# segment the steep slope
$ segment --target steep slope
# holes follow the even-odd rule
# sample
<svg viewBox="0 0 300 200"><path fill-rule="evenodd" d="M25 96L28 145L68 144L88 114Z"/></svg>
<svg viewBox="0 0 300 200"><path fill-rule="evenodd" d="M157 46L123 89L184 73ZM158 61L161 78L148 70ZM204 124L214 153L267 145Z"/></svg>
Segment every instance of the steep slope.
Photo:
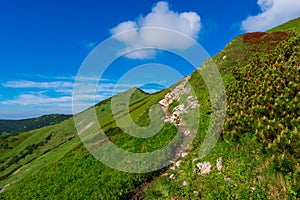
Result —
<svg viewBox="0 0 300 200"><path fill-rule="evenodd" d="M216 55L213 59L219 67L226 87L228 104L226 121L222 135L215 147L203 160L197 161L197 155L201 146L209 119L209 106L208 92L204 85L204 81L197 72L192 74L190 82L197 92L201 104L200 113L200 129L189 154L183 161L178 169L174 168L144 189L146 199L170 198L177 199L231 199L235 198L242 199L294 199L299 198L300 192L299 184L300 180L299 172L300 152L299 114L300 110L299 96L300 58L299 52L300 39L297 33L281 31L278 27L279 32L263 33L247 33L236 38L225 47L223 51ZM212 173L203 176L193 172L197 169L196 164L205 161L212 164ZM223 161L221 171L217 170L218 163L220 156ZM299 20L296 26L300 26Z"/></svg>
<svg viewBox="0 0 300 200"><path fill-rule="evenodd" d="M111 108L111 98L96 105L98 120L109 140L98 140L99 135L97 131L87 139L89 150L82 146L71 118L59 124L20 134L16 140L14 136L6 138L11 149L1 149L2 180L0 182L1 191L0 198L7 199L47 199L129 199L139 188L139 195L146 199L268 199L298 199L300 194L299 181L300 146L299 129L299 69L299 37L295 33L278 29L279 32L265 33L250 33L242 35L234 39L218 54L213 59L219 67L226 89L228 101L227 118L221 137L216 145L204 159L198 160L199 151L207 131L212 111L208 90L203 79L197 71L192 74L188 81L193 88L199 100L199 128L197 134L187 154L180 161L169 167L156 172L141 174L135 174L122 172L109 168L94 158L89 152L104 145L109 141L125 150L133 152L151 152L164 146L176 136L177 128L171 123L165 123L163 128L158 134L151 138L135 138L123 132L117 125L115 120L125 119L127 114L122 109L122 103L113 106L121 106L120 112L113 119ZM170 90L164 90L157 93L150 95L138 91L132 98L129 110L130 115L137 124L146 125L150 123L149 112L150 107L166 97ZM204 161L212 164L212 171L204 176L198 173L197 165ZM175 101L168 105L167 112L174 112L179 103ZM88 130L82 132L84 136L98 127L92 127ZM220 170L216 169L220 164L220 156L223 162ZM18 156L14 160L11 156ZM180 85L181 81L173 87Z"/></svg>
<svg viewBox="0 0 300 200"><path fill-rule="evenodd" d="M61 122L71 117L73 115L71 115L51 114L53 115L45 115L40 117L27 119L17 120L0 120L0 136L15 134L23 132L28 132L26 131L37 129L42 127L56 124Z"/></svg>

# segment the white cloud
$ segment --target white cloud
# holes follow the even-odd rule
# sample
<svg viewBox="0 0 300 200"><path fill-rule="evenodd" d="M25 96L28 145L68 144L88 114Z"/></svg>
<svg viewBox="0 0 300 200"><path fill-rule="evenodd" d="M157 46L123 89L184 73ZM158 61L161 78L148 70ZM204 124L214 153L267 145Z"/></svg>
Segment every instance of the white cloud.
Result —
<svg viewBox="0 0 300 200"><path fill-rule="evenodd" d="M150 47L166 49L178 49L183 50L193 45L190 40L184 39L183 35L179 38L178 34L171 34L170 31L166 31L165 29L170 29L174 31L179 32L197 40L199 32L201 28L200 17L197 13L193 12L189 12L177 13L169 9L169 6L167 2L161 1L156 4L153 8L151 12L144 17L140 17L137 21L129 21L121 23L112 29L111 32L114 38L126 44L126 47L124 51L128 51L145 47ZM137 59L154 58L156 51L153 49L141 49L143 50L138 50L126 55L128 58ZM161 30L157 29L149 29L152 28L161 28Z"/></svg>
<svg viewBox="0 0 300 200"><path fill-rule="evenodd" d="M12 99L5 100L0 102L0 104L5 105L9 105L38 106L40 110L42 108L47 108L55 110L61 108L69 108L71 113L72 101L73 83L69 82L44 82L22 81L10 81L4 84L4 86L10 88L29 88L48 89L52 89L55 93L50 96L44 94L49 90L43 91L31 91L23 92ZM86 89L82 92L80 96L80 100L84 102L92 102L96 103L100 101L110 97L110 96L127 90L133 87L141 86L141 84L125 83L103 83L98 86L88 81L94 80L94 77L86 78L88 77L82 77L83 80L87 82L86 88L90 88L92 90ZM87 104L82 106L86 108L91 105Z"/></svg>
<svg viewBox="0 0 300 200"><path fill-rule="evenodd" d="M60 93L68 94L72 94L73 90L72 88L63 88L59 89L55 89L55 92Z"/></svg>
<svg viewBox="0 0 300 200"><path fill-rule="evenodd" d="M7 105L11 104L26 105L24 106L31 105L40 105L38 106L47 105L57 105L59 102L61 106L62 104L60 103L67 103L67 106L69 106L68 104L72 101L72 97L70 96L55 97L51 97L44 95L40 93L41 94L30 93L32 94L22 94L18 95L15 99L11 100L2 101L1 104L7 104Z"/></svg>
<svg viewBox="0 0 300 200"><path fill-rule="evenodd" d="M255 16L250 16L242 22L242 30L248 32L261 31L265 31L269 29L279 25L289 20L296 18L300 16L300 1L298 0L258 0L257 4L258 4L262 12Z"/></svg>
<svg viewBox="0 0 300 200"><path fill-rule="evenodd" d="M134 87L139 87L143 85L139 83L132 83L128 82L116 83L110 82L105 79L99 85L96 77L79 77L79 79L85 83L84 91L77 98L72 96L73 90L73 82L75 77L60 77L60 78L68 81L56 81L36 82L27 80L13 81L9 81L3 84L6 88L11 88L22 89L21 92L10 98L7 97L0 101L0 117L5 118L20 118L29 117L52 113L72 113L72 105L74 99L74 106L81 108L78 112L83 110L100 101L108 98L116 94L127 90ZM5 113L6 111L10 112Z"/></svg>
<svg viewBox="0 0 300 200"><path fill-rule="evenodd" d="M32 88L47 89L71 87L73 87L73 82L65 82L61 81L49 82L37 82L31 81L21 80L19 81L9 81L3 84L4 87L9 88Z"/></svg>
<svg viewBox="0 0 300 200"><path fill-rule="evenodd" d="M75 80L75 76L57 76L53 77L53 79L58 80L68 80L71 81L69 80L74 81Z"/></svg>

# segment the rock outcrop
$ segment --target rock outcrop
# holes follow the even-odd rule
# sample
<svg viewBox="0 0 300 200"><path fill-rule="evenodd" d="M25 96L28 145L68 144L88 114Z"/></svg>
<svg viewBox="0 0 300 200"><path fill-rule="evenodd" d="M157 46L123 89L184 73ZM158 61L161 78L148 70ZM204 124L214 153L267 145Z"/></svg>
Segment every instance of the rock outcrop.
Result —
<svg viewBox="0 0 300 200"><path fill-rule="evenodd" d="M197 99L193 96L188 96L187 100L185 103L179 102L181 103L172 110L172 113L168 113L168 109L171 104L175 101L180 101L183 94L188 95L191 91L190 87L186 84L190 77L188 76L177 86L169 93L165 95L163 99L159 101L159 103L162 107L166 115L165 118L164 122L168 122L173 124L177 127L179 127L183 125L184 124L182 120L181 115L185 113L188 113L190 109L195 109L199 107L199 105Z"/></svg>

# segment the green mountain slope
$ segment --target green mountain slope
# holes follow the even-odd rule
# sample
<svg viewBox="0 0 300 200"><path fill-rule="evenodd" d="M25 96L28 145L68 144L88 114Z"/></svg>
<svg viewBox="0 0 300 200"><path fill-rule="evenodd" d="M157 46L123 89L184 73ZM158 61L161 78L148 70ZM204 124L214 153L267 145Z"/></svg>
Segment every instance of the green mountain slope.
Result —
<svg viewBox="0 0 300 200"><path fill-rule="evenodd" d="M283 24L268 31L269 32L287 31L292 31L297 33L300 34L300 29L299 25L300 17L296 19L295 19Z"/></svg>
<svg viewBox="0 0 300 200"><path fill-rule="evenodd" d="M66 120L58 124L0 139L0 179L0 199L129 199L134 195L148 199L300 199L300 167L300 135L299 130L300 96L300 74L299 61L300 36L286 29L287 25L276 28L280 32L260 33L249 33L237 37L213 58L219 69L226 87L227 101L227 113L225 125L220 138L215 146L205 158L196 161L208 128L212 110L208 90L203 79L196 70L188 81L194 89L199 101L199 127L196 137L193 141L188 153L176 167L170 166L159 171L143 174L122 172L112 169L101 163L89 153L110 141L125 150L133 152L150 152L162 148L175 137L177 130L173 124L166 122L160 132L151 138L135 138L123 132L116 124L116 120L124 120L128 117L122 106L122 101L113 105L120 109L113 119L110 98L96 105L98 121L108 139L101 140L98 128L93 125L86 130L84 124L79 131L75 130L73 119ZM136 89L130 100L129 114L138 125L146 125L150 123L149 111L151 106L159 102L170 90L166 90L150 95ZM196 164L203 161L212 163L212 170L209 174L201 175L195 172ZM89 118L90 109L76 116L81 121ZM223 168L220 172L216 168L216 161L220 156L223 161ZM299 20L289 22L288 27L300 26ZM83 140L86 136L86 148L82 144L77 132ZM163 161L159 158L152 163ZM118 96L126 95L126 91ZM179 102L174 102L174 108Z"/></svg>
<svg viewBox="0 0 300 200"><path fill-rule="evenodd" d="M279 32L263 33L247 33L236 38L225 47L223 51L216 55L213 59L219 67L226 87L228 108L225 125L221 137L216 145L203 161L210 162L213 166L212 173L203 176L193 173L195 166L198 161L194 162L202 142L204 131L200 129L191 152L179 169L169 171L168 175L175 174L176 179L171 181L168 176L161 177L154 182L145 189L145 199L171 198L178 199L273 199L299 199L300 191L299 185L300 181L299 169L300 156L300 135L299 131L300 117L300 104L299 100L300 90L300 66L300 37L295 33L282 31L278 28ZM193 73L190 81L194 88L204 83L198 73ZM219 172L216 168L216 161L220 156L223 160L223 171ZM206 94L202 90L198 95ZM300 25L298 20L297 28Z"/></svg>
<svg viewBox="0 0 300 200"><path fill-rule="evenodd" d="M1 170L0 179L2 188L10 184L12 185L3 193L1 193L1 198L11 198L15 199L30 198L52 198L59 199L63 197L76 198L84 198L91 196L96 199L111 196L115 198L123 196L143 182L154 176L157 172L149 174L132 174L120 172L112 169L104 165L95 159L83 146L77 134L74 124L73 119L69 119L59 124L46 127L6 138L0 141L6 145L1 145L1 160L0 164ZM105 131L116 144L125 149L129 149L133 146L128 146L128 142L133 143L136 151L141 151L146 144L149 151L164 146L176 132L174 126L167 124L155 138L151 138L151 142L144 140L131 141L135 138L123 138L128 136L118 129L111 115L110 106L110 99L100 102L96 107L100 124L103 124ZM141 118L149 109L151 105L155 103L165 95L167 90L150 96L140 90L136 90L131 99L131 116L140 123L147 123L148 117ZM125 95L127 92L119 94L119 96ZM73 187L69 187L69 183L72 183ZM116 116L123 117L121 113ZM106 188L101 186L106 184Z"/></svg>
<svg viewBox="0 0 300 200"><path fill-rule="evenodd" d="M51 114L53 115L45 115L40 117L27 119L19 120L0 120L0 136L20 133L35 129L37 129L45 126L52 125L59 123L71 117L73 115L71 115Z"/></svg>

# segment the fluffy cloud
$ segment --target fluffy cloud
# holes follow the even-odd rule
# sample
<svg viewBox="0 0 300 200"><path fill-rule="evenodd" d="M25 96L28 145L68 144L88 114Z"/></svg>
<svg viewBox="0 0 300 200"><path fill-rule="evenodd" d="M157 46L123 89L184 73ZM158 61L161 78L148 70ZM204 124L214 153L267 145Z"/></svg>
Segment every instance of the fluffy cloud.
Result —
<svg viewBox="0 0 300 200"><path fill-rule="evenodd" d="M258 4L262 12L255 16L250 16L242 22L242 30L249 32L260 31L264 31L279 25L289 20L296 18L300 16L300 1L298 0L258 0L257 4Z"/></svg>
<svg viewBox="0 0 300 200"><path fill-rule="evenodd" d="M129 21L121 23L111 30L111 32L114 38L126 44L126 52L131 50L140 49L126 55L128 57L134 59L142 59L155 57L154 56L156 52L154 49L143 49L143 47L149 47L165 49L178 49L183 50L193 45L190 41L186 39L182 36L178 37L179 34L173 34L165 29L169 29L186 35L196 40L201 29L200 16L194 12L189 12L177 13L171 10L170 9L168 3L161 1L155 5L150 13L136 21ZM152 28L161 28L159 29L150 29Z"/></svg>

